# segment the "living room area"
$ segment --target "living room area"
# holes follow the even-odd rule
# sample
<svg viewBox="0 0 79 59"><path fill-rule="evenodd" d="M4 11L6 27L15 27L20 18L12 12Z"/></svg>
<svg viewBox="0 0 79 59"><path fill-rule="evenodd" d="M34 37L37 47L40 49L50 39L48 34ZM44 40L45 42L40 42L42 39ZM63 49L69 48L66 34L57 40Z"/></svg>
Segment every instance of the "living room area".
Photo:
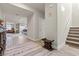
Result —
<svg viewBox="0 0 79 59"><path fill-rule="evenodd" d="M31 13L29 11L27 12L23 9L19 8L15 6L13 6L9 4L0 4L0 16L1 14L0 18L0 22L1 28L0 26L0 31L2 31L4 32L0 32L1 33L0 36L1 34L0 38L0 42L4 42L2 43L0 43L0 44L4 44L0 47L2 47L3 52L0 51L0 54L3 54L4 50L4 48L7 49L15 46L20 44L24 44L23 43L28 41L27 36L27 18ZM7 11L6 9L7 7ZM2 30L1 29L2 27Z"/></svg>

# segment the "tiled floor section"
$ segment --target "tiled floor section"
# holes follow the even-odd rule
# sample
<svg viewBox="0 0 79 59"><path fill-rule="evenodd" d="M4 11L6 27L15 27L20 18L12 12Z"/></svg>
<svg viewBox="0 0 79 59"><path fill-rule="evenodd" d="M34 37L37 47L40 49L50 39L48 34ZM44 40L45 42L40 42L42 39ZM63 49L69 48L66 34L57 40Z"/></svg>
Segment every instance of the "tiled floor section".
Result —
<svg viewBox="0 0 79 59"><path fill-rule="evenodd" d="M17 34L8 34L7 37L7 46L5 52L5 54L3 55L8 56L79 56L79 49L78 48L74 48L67 45L60 50L57 50L49 51L41 47L41 45L37 44L37 43L32 41L28 39L27 38L26 36Z"/></svg>

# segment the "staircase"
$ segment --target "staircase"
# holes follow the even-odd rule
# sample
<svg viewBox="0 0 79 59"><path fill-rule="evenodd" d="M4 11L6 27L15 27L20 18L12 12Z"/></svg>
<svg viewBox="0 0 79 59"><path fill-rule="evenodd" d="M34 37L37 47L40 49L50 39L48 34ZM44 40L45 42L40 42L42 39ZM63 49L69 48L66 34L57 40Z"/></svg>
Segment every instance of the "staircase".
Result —
<svg viewBox="0 0 79 59"><path fill-rule="evenodd" d="M79 46L79 27L70 27L69 33L67 39L66 43L69 45L74 46Z"/></svg>

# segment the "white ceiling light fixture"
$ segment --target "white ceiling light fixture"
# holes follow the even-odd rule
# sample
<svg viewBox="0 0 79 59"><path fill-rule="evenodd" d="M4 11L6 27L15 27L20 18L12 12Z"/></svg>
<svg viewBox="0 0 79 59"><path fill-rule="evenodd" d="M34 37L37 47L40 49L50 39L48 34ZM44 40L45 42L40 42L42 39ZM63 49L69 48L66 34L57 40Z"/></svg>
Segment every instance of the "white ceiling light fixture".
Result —
<svg viewBox="0 0 79 59"><path fill-rule="evenodd" d="M61 6L61 11L65 12L63 11L65 11L65 7L63 6Z"/></svg>

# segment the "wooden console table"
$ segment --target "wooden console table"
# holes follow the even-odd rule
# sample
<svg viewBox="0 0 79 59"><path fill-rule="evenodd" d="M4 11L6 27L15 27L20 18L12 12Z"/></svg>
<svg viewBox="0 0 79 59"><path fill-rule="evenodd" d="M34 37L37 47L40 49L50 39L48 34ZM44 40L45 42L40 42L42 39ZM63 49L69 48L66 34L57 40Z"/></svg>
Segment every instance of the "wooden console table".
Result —
<svg viewBox="0 0 79 59"><path fill-rule="evenodd" d="M44 41L44 46L42 46L50 51L54 50L53 49L52 46L52 42L54 42L54 40L50 41L52 40L48 40L45 38L41 39Z"/></svg>

